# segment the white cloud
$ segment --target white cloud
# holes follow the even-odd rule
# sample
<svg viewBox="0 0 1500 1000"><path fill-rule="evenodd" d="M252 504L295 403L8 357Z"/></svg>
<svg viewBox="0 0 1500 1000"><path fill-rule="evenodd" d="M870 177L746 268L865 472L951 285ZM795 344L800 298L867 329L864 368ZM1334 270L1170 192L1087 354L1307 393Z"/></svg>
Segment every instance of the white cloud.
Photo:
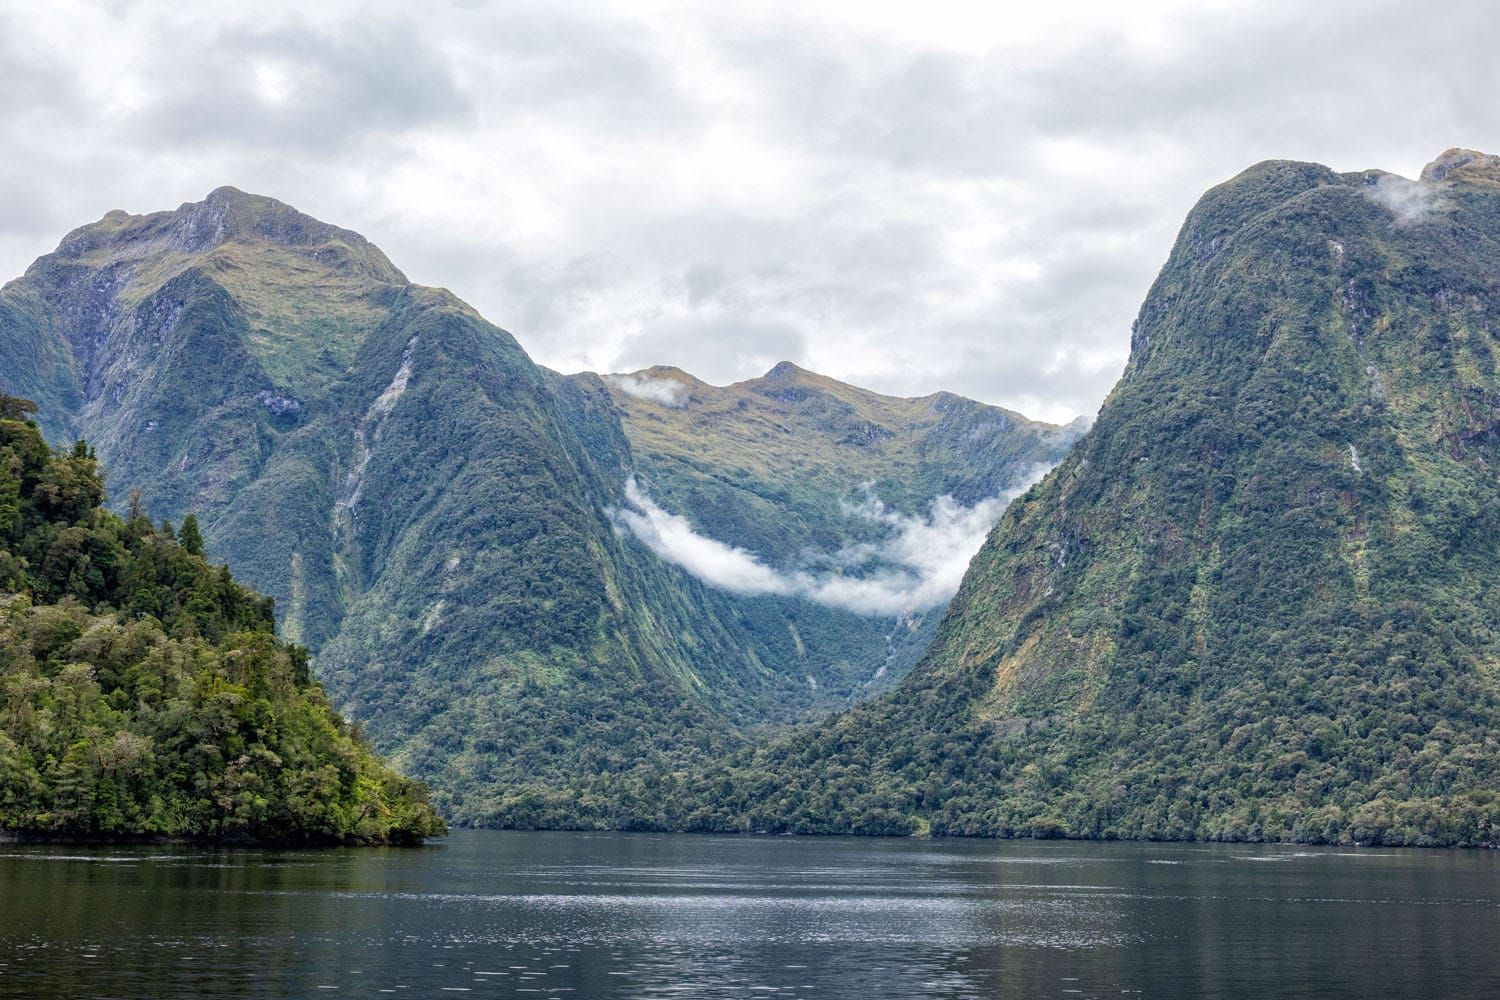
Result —
<svg viewBox="0 0 1500 1000"><path fill-rule="evenodd" d="M774 570L761 563L752 553L698 534L685 518L665 512L645 494L632 476L626 481L625 494L629 507L614 509L609 512L612 518L631 532L659 556L682 567L695 576L714 586L740 594L759 595L783 595L793 592L793 585Z"/></svg>
<svg viewBox="0 0 1500 1000"><path fill-rule="evenodd" d="M656 378L639 374L611 374L603 377L609 384L628 395L660 404L668 407L679 408L685 405L687 393L687 384L668 378Z"/></svg>
<svg viewBox="0 0 1500 1000"><path fill-rule="evenodd" d="M627 507L609 511L614 522L637 537L661 558L680 566L709 585L740 594L794 596L868 616L893 616L941 606L956 593L968 565L1009 503L1045 475L1050 466L1034 466L1023 483L1000 495L966 507L947 495L934 499L925 515L904 515L890 510L877 497L869 496L862 503L846 505L847 516L885 526L885 536L880 542L849 545L818 560L826 568L778 570L765 564L752 553L699 534L685 518L662 510L630 477L625 488Z"/></svg>
<svg viewBox="0 0 1500 1000"><path fill-rule="evenodd" d="M1345 171L1377 166L1411 176L1448 146L1491 147L1500 133L1500 62L1492 58L1494 9L1482 0L1427 4L1399 0L1070 2L980 7L969 1L709 4L649 0L528 0L411 4L270 0L252 5L61 0L0 5L0 150L0 281L17 274L69 230L116 207L139 213L174 207L224 184L271 195L372 239L414 280L452 288L554 370L616 371L673 362L718 385L754 376L783 359L900 397L946 389L1057 422L1095 411L1126 361L1130 324L1186 212L1204 189L1269 156L1315 160Z"/></svg>
<svg viewBox="0 0 1500 1000"><path fill-rule="evenodd" d="M1428 183L1411 180L1391 173L1379 176L1375 183L1363 189L1366 196L1391 212L1398 226L1410 226L1425 220L1431 213L1441 207L1441 201L1435 188Z"/></svg>

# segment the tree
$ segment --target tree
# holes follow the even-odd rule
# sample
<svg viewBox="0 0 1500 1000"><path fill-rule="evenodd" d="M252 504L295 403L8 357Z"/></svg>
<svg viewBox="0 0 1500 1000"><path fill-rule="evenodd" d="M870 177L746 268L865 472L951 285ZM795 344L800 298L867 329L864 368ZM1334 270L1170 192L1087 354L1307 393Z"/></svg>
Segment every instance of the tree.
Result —
<svg viewBox="0 0 1500 1000"><path fill-rule="evenodd" d="M178 533L178 541L182 548L191 555L200 556L204 554L203 540L195 514L188 513L183 520Z"/></svg>

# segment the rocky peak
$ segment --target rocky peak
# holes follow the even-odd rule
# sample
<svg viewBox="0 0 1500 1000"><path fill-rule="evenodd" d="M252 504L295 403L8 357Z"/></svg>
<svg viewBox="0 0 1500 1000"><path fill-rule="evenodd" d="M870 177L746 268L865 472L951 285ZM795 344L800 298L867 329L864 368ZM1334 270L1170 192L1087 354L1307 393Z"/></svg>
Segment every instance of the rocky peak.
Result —
<svg viewBox="0 0 1500 1000"><path fill-rule="evenodd" d="M768 371L764 378L768 380L783 382L793 382L808 374L805 370L789 361L781 361Z"/></svg>
<svg viewBox="0 0 1500 1000"><path fill-rule="evenodd" d="M364 247L368 243L359 235L319 221L274 198L246 193L230 186L222 186L212 191L202 202L185 204L172 214L177 216L174 235L184 250L201 252L231 239L260 239L291 247L304 247L336 239L354 247Z"/></svg>
<svg viewBox="0 0 1500 1000"><path fill-rule="evenodd" d="M71 232L59 246L58 255L76 259L95 256L102 251L109 260L139 260L165 252L204 254L230 242L268 242L297 252L318 255L330 248L377 280L405 284L404 277L373 244L357 233L324 223L274 198L248 193L230 186L222 186L209 193L202 201L186 203L171 211L136 216L117 209L106 214L100 221Z"/></svg>
<svg viewBox="0 0 1500 1000"><path fill-rule="evenodd" d="M1441 182L1459 171L1467 178L1483 178L1500 182L1500 156L1462 148L1450 148L1424 167L1419 178L1425 182Z"/></svg>

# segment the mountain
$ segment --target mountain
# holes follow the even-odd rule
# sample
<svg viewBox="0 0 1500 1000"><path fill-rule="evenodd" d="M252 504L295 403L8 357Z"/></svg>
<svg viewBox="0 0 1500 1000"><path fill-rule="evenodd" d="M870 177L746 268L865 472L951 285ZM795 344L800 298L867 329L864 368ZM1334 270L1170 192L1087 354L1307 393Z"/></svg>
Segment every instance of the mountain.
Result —
<svg viewBox="0 0 1500 1000"><path fill-rule="evenodd" d="M329 694L404 771L432 782L435 801L457 821L533 825L566 821L548 793L580 775L629 770L646 756L721 754L760 728L818 715L859 695L883 665L896 675L912 660L890 608L876 624L788 587L734 589L655 552L630 524L688 525L697 507L670 512L638 491L643 482L670 503L692 491L685 475L639 474L619 393L597 375L564 377L536 366L513 338L446 291L412 284L369 242L270 199L222 187L200 202L140 217L117 211L75 231L0 292L0 390L38 400L47 437L60 445L85 436L110 470L115 503L141 502L162 517L200 516L209 553L274 600L284 635L309 649ZM930 488L1015 487L1028 471L1010 459L1056 460L1066 437L988 407L947 399L980 432L1018 441L952 450L952 461L988 464L941 474L938 450L921 467L925 482L887 500L886 522L851 516L861 539L900 535L897 513L927 523ZM850 566L784 566L766 571L830 585L866 573L870 587L912 578L876 557L834 550ZM720 546L754 562L749 537L731 530ZM872 425L875 437L901 437L900 427ZM825 528L839 500L819 500Z"/></svg>
<svg viewBox="0 0 1500 1000"><path fill-rule="evenodd" d="M81 443L70 452L50 453L36 425L23 419L35 404L0 395L0 720L0 833L82 839L154 837L287 843L412 843L444 830L421 789L385 768L330 706L308 674L306 652L277 642L272 630L271 602L236 584L227 571L204 561L196 518L185 519L179 535L134 510L126 520L101 509L104 483L93 454Z"/></svg>
<svg viewBox="0 0 1500 1000"><path fill-rule="evenodd" d="M1056 463L1081 430L1033 422L1013 412L942 392L919 398L896 398L861 389L783 362L764 376L725 387L709 385L678 369L664 366L604 377L632 451L634 480L650 504L687 519L702 537L750 552L774 575L759 584L764 591L790 590L794 595L775 602L793 628L795 644L784 654L807 665L810 677L841 699L886 687L907 672L932 639L942 608L1002 505ZM745 591L757 583L736 579L737 564L702 574ZM669 561L680 556L668 542L654 546Z"/></svg>
<svg viewBox="0 0 1500 1000"><path fill-rule="evenodd" d="M1077 433L1030 421L1016 413L942 392L919 398L895 398L848 385L783 362L764 376L725 387L711 386L676 368L659 367L604 379L621 411L640 480L673 510L690 511L712 536L731 538L778 563L795 557L802 548L826 549L842 540L847 502L867 491L898 510L918 510L945 493L968 507L1017 486L1017 468L1050 467L1060 458L1058 442L1070 443Z"/></svg>
<svg viewBox="0 0 1500 1000"><path fill-rule="evenodd" d="M713 829L1290 841L1430 845L1500 842L1500 382L1500 158L1452 149L1411 181L1377 171L1343 174L1309 163L1263 162L1206 194L1190 214L1134 325L1129 363L1090 431L1042 482L1010 506L978 554L922 662L894 692L721 766L665 772L593 792L640 825Z"/></svg>

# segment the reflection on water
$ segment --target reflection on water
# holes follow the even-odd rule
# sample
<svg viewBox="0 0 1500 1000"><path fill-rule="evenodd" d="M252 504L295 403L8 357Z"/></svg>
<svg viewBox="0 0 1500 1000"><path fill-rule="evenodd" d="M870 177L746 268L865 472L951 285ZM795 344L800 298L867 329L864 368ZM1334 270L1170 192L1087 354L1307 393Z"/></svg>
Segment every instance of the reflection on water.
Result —
<svg viewBox="0 0 1500 1000"><path fill-rule="evenodd" d="M0 995L91 997L273 997L473 994L512 997L1122 997L1500 997L1500 852L1319 851L1272 847L460 832L434 847L416 850L233 852L150 848L0 847Z"/></svg>

